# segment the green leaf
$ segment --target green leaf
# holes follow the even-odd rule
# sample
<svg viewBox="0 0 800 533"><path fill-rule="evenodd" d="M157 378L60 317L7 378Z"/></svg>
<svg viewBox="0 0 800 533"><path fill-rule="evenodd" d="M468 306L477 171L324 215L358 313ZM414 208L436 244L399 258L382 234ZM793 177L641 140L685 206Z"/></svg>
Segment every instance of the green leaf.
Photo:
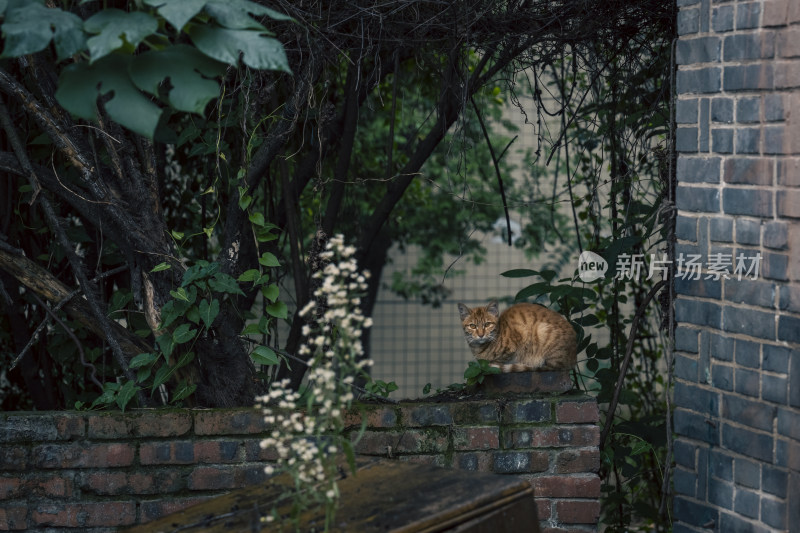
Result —
<svg viewBox="0 0 800 533"><path fill-rule="evenodd" d="M265 219L263 214L259 212L254 212L249 215L249 219L251 223L257 226L263 227L265 223Z"/></svg>
<svg viewBox="0 0 800 533"><path fill-rule="evenodd" d="M520 278L525 277L538 276L539 272L535 270L525 269L514 269L501 273L502 276L510 278Z"/></svg>
<svg viewBox="0 0 800 533"><path fill-rule="evenodd" d="M167 270L171 268L171 264L164 262L162 262L154 267L150 272L152 273Z"/></svg>
<svg viewBox="0 0 800 533"><path fill-rule="evenodd" d="M227 274L218 271L213 278L209 280L209 285L214 291L244 296L245 295L239 286L235 278Z"/></svg>
<svg viewBox="0 0 800 533"><path fill-rule="evenodd" d="M194 352L190 351L181 355L177 363L172 370L176 370L188 364L193 360L195 356Z"/></svg>
<svg viewBox="0 0 800 533"><path fill-rule="evenodd" d="M262 266L269 267L277 267L281 265L275 255L269 252L264 252L258 261Z"/></svg>
<svg viewBox="0 0 800 533"><path fill-rule="evenodd" d="M275 284L271 284L268 286L261 287L261 291L264 298L272 302L276 301L279 295L279 287Z"/></svg>
<svg viewBox="0 0 800 533"><path fill-rule="evenodd" d="M221 26L232 29L264 29L266 28L255 20L249 15L266 15L275 20L286 20L291 21L293 19L287 15L247 0L210 0L205 7L205 12L215 19Z"/></svg>
<svg viewBox="0 0 800 533"><path fill-rule="evenodd" d="M191 301L190 300L186 291L184 287L180 287L176 290L171 290L170 295L177 300L181 300L187 302Z"/></svg>
<svg viewBox="0 0 800 533"><path fill-rule="evenodd" d="M172 353L176 344L173 339L172 335L164 334L156 337L156 341L164 356L167 361Z"/></svg>
<svg viewBox="0 0 800 533"><path fill-rule="evenodd" d="M150 365L154 363L158 359L158 355L154 353L141 353L130 360L129 367L132 368L138 368Z"/></svg>
<svg viewBox="0 0 800 533"><path fill-rule="evenodd" d="M194 329L189 329L191 328L190 324L182 324L176 328L172 335L173 341L177 344L181 344L189 341L193 339L198 330Z"/></svg>
<svg viewBox="0 0 800 533"><path fill-rule="evenodd" d="M205 54L219 61L235 66L239 65L239 55L243 54L243 62L248 66L255 69L276 70L291 73L283 46L279 41L273 38L262 36L261 32L253 30L237 30L213 27L209 25L193 25L187 25L186 30L196 47Z"/></svg>
<svg viewBox="0 0 800 533"><path fill-rule="evenodd" d="M265 365L275 365L279 363L279 359L275 352L271 349L265 346L258 346L252 351L251 356L256 364Z"/></svg>
<svg viewBox="0 0 800 533"><path fill-rule="evenodd" d="M177 402L182 400L186 398L195 392L197 386L193 384L188 384L187 380L183 379L176 388L172 398L171 397L171 402Z"/></svg>
<svg viewBox="0 0 800 533"><path fill-rule="evenodd" d="M481 374L481 369L479 365L473 362L470 362L467 368L464 373L464 378L467 379L474 378Z"/></svg>
<svg viewBox="0 0 800 533"><path fill-rule="evenodd" d="M118 49L125 47L128 51L133 52L143 39L154 33L158 30L158 20L147 13L140 11L128 12L113 8L108 8L100 11L85 21L83 26L85 31L97 35L88 39L87 43L90 53L90 64Z"/></svg>
<svg viewBox="0 0 800 533"><path fill-rule="evenodd" d="M97 121L97 98L113 92L113 96L105 102L104 107L112 119L130 130L152 139L162 110L137 90L131 81L127 71L132 57L117 54L104 57L92 64L82 62L67 66L61 74L55 97L65 109L81 118L93 121Z"/></svg>
<svg viewBox="0 0 800 533"><path fill-rule="evenodd" d="M152 387L153 391L165 383L169 378L172 372L172 369L165 365L158 369L154 377Z"/></svg>
<svg viewBox="0 0 800 533"><path fill-rule="evenodd" d="M70 57L85 47L85 36L83 30L83 22L78 16L57 8L48 8L37 2L28 2L21 6L12 6L5 15L5 20L2 26L2 32L5 39L5 44L1 58L16 57L42 51L53 39L58 60ZM0 6L0 15L5 11L5 6Z"/></svg>
<svg viewBox="0 0 800 533"><path fill-rule="evenodd" d="M285 303L280 301L276 301L278 302L273 303L265 308L266 312L270 315L277 318L282 319L286 319L288 316L288 311L287 307Z"/></svg>
<svg viewBox="0 0 800 533"><path fill-rule="evenodd" d="M207 328L210 328L214 320L220 312L220 305L218 299L214 299L209 303L206 299L202 299L198 307L199 309L200 316Z"/></svg>
<svg viewBox="0 0 800 533"><path fill-rule="evenodd" d="M221 76L225 71L225 65L208 57L191 46L180 44L161 50L153 50L136 57L131 65L130 74L133 82L138 88L155 96L159 96L159 88L163 86L164 80L168 79L170 88L167 99L170 105L176 110L202 114L209 101L219 96L220 88L218 80L208 79Z"/></svg>
<svg viewBox="0 0 800 533"><path fill-rule="evenodd" d="M126 406L136 393L140 389L136 386L134 381L127 381L119 390L116 397L116 403L123 412Z"/></svg>
<svg viewBox="0 0 800 533"><path fill-rule="evenodd" d="M240 275L237 279L240 282L253 282L261 278L261 274L260 270L255 269L249 269Z"/></svg>
<svg viewBox="0 0 800 533"><path fill-rule="evenodd" d="M157 12L178 31L182 30L186 23L202 10L208 0L144 0L144 3L152 7L157 7Z"/></svg>

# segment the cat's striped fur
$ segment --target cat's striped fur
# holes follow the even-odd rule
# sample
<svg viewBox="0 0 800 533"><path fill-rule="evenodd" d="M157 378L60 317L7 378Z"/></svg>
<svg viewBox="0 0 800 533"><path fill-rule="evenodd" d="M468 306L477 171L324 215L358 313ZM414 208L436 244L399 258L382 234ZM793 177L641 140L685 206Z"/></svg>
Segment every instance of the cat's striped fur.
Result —
<svg viewBox="0 0 800 533"><path fill-rule="evenodd" d="M541 370L571 369L577 362L577 343L575 331L563 316L542 306L528 303L518 303L499 313L497 302L492 302L488 305L471 309L462 303L458 305L466 340L476 359L485 359L503 372L517 372Z"/></svg>

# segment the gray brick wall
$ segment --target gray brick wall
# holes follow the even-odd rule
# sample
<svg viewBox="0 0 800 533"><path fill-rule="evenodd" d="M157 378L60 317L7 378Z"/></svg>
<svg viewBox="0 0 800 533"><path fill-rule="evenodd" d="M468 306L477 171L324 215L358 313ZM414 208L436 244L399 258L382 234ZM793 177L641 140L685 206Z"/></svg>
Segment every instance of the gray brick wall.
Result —
<svg viewBox="0 0 800 533"><path fill-rule="evenodd" d="M800 0L719 1L715 0L679 0L676 90L677 209L676 254L698 254L705 268L699 279L676 279L675 384L674 393L675 463L674 480L674 531L800 531ZM711 275L714 254L727 265L728 277ZM740 257L748 267L759 254L758 271L735 271Z"/></svg>

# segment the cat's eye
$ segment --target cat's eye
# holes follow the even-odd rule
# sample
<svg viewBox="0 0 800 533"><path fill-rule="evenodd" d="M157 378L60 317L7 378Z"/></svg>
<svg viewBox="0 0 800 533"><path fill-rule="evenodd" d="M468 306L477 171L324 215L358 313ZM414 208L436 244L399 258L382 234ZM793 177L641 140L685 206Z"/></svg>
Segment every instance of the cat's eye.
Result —
<svg viewBox="0 0 800 533"><path fill-rule="evenodd" d="M476 324L472 323L473 324L469 324L468 328L469 327L472 329L476 329Z"/></svg>
<svg viewBox="0 0 800 533"><path fill-rule="evenodd" d="M485 327L493 327L494 325L495 324L491 322L487 322L486 324L485 322Z"/></svg>

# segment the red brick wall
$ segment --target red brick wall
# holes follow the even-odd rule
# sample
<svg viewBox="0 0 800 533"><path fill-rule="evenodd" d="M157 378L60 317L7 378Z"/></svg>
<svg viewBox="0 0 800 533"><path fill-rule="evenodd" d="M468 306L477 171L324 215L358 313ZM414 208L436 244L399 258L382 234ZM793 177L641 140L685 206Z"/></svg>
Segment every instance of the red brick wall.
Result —
<svg viewBox="0 0 800 533"><path fill-rule="evenodd" d="M67 528L86 531L143 523L213 497L231 489L264 482L263 466L271 455L258 444L268 429L255 409L114 412L0 413L0 530ZM448 403L409 403L364 407L369 426L357 448L360 453L517 476L529 480L534 486L542 531L596 531L600 495L597 404L583 394L541 398L478 400ZM360 425L360 414L350 416L354 425Z"/></svg>

